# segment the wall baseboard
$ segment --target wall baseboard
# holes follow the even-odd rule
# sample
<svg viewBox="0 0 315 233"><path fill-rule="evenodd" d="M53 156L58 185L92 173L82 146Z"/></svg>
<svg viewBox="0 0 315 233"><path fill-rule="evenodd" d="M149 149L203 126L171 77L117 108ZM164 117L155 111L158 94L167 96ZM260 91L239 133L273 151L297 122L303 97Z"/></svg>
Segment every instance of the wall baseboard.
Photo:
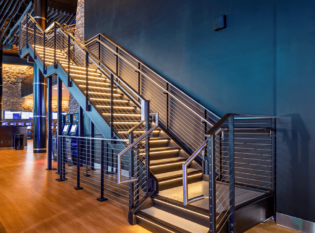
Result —
<svg viewBox="0 0 315 233"><path fill-rule="evenodd" d="M294 230L305 233L314 233L315 231L315 223L298 218L287 215L280 213L276 213L276 224Z"/></svg>

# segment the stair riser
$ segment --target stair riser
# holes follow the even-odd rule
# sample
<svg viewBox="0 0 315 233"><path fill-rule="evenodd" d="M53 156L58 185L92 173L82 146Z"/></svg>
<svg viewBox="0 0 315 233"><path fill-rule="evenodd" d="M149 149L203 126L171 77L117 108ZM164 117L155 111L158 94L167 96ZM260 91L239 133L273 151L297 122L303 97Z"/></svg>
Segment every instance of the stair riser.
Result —
<svg viewBox="0 0 315 233"><path fill-rule="evenodd" d="M180 186L184 185L183 184L182 179L176 179L176 180L165 182L159 182L159 191L161 191L172 188ZM188 183L192 183L200 181L202 178L202 174L199 174L201 175L190 177L188 179Z"/></svg>
<svg viewBox="0 0 315 233"><path fill-rule="evenodd" d="M165 165L158 165L158 167L150 167L151 172L156 175L159 174L169 172L180 170L182 170L182 163L177 163L179 164Z"/></svg>
<svg viewBox="0 0 315 233"><path fill-rule="evenodd" d="M169 143L169 141L165 141L167 140L159 142L150 141L150 148L155 148L164 147L168 147Z"/></svg>
<svg viewBox="0 0 315 233"><path fill-rule="evenodd" d="M159 225L155 223L150 221L151 220L144 220L142 217L136 216L137 220L137 224L148 230L152 232L165 233L169 233L176 232L176 233L179 231L176 231L170 230L165 227Z"/></svg>
<svg viewBox="0 0 315 233"><path fill-rule="evenodd" d="M179 155L179 151L168 151L170 152L158 153L150 153L150 158L151 160L164 159L176 157Z"/></svg>
<svg viewBox="0 0 315 233"><path fill-rule="evenodd" d="M159 199L153 199L154 206L157 208L170 213L178 216L179 217L184 218L190 221L197 223L206 227L209 227L209 216L206 216L202 214L196 212L192 210L189 210L183 207L180 207L174 204L168 203L164 201L160 201Z"/></svg>

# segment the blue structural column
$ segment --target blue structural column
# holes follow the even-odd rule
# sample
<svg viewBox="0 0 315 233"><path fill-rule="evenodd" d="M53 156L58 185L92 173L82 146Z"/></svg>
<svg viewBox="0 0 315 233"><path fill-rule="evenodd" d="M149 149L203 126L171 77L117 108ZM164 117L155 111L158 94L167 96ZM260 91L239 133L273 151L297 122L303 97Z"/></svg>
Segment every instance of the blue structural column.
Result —
<svg viewBox="0 0 315 233"><path fill-rule="evenodd" d="M3 51L2 38L0 38L0 126L2 122L3 117L2 119L3 113L2 114L3 110L3 89L2 84L3 84L2 80L3 74L2 68L3 64Z"/></svg>
<svg viewBox="0 0 315 233"><path fill-rule="evenodd" d="M34 64L33 92L34 103L33 110L34 114L33 123L34 128L33 133L33 147L34 153L43 153L47 152L47 123L46 119L47 115L47 110L46 106L47 98L47 83L45 78L36 64ZM34 18L40 25L44 29L46 29L47 13L47 0L34 0Z"/></svg>
<svg viewBox="0 0 315 233"><path fill-rule="evenodd" d="M47 82L45 78L35 63L34 67L33 90L33 99L34 97L33 104L34 102L33 111L34 114L33 119L33 127L34 125L33 134L33 142L34 146L33 147L34 153L46 153L47 149L46 145L47 135L47 123L46 118L47 110L46 106L47 96Z"/></svg>

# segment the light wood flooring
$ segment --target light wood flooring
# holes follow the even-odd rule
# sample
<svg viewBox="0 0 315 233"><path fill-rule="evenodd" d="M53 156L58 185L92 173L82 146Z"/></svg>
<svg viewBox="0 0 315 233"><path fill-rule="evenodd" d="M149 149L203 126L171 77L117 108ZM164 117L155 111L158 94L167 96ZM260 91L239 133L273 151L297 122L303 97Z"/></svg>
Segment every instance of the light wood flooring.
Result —
<svg viewBox="0 0 315 233"><path fill-rule="evenodd" d="M86 232L131 232L144 233L148 231L138 226L132 226L127 223L127 213L109 202L99 202L91 195L83 190L77 191L68 183L56 181L57 176L54 171L46 171L46 154L33 154L32 145L32 141L28 141L28 150L15 151L17 150L0 150L0 233L41 232L75 233ZM246 232L249 233L269 233L273 232L286 233L295 232L278 226L271 222L263 225L261 224Z"/></svg>

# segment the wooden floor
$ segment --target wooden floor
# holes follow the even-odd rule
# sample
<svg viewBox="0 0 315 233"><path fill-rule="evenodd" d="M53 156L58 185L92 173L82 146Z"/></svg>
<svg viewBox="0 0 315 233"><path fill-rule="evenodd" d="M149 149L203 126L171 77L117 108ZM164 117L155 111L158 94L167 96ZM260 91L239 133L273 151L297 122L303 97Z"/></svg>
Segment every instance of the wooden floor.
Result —
<svg viewBox="0 0 315 233"><path fill-rule="evenodd" d="M54 171L46 171L46 154L33 154L32 147L32 141L28 141L28 150L19 151L11 150L0 150L0 233L31 232L50 232L67 233L74 232L78 233L83 232L135 232L140 233L149 232L139 226L130 226L127 221L127 213L109 202L99 202L94 199L96 198L83 190L77 191L68 183L54 181L57 177ZM269 223L262 225L258 225L246 233L264 233L279 232L288 233L293 231L277 226L273 223Z"/></svg>

